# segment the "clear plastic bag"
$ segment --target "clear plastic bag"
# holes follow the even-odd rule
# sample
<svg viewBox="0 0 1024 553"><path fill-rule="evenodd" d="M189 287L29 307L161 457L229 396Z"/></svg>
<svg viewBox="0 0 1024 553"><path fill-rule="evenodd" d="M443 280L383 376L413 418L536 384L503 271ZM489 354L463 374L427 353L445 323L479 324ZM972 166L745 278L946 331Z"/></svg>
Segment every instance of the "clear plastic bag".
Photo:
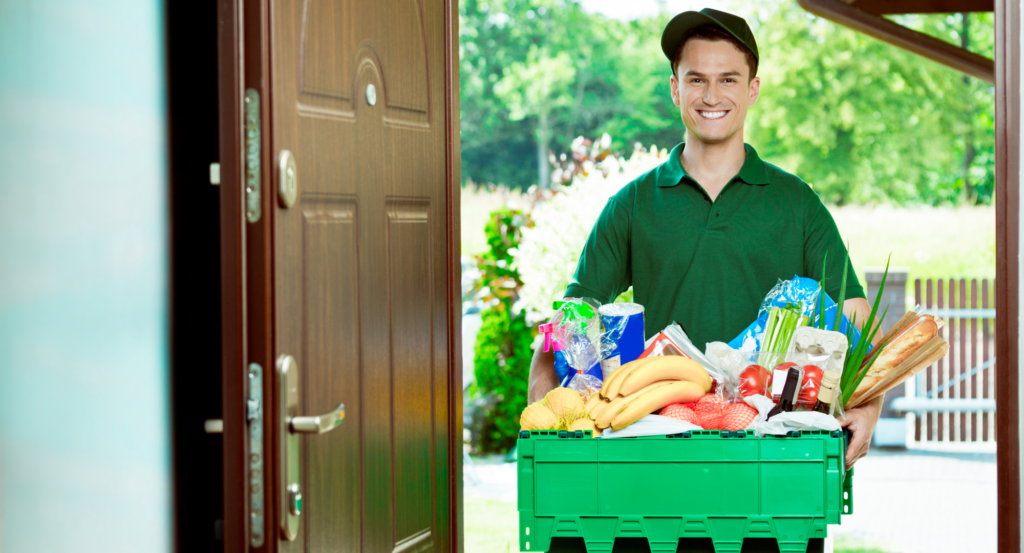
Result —
<svg viewBox="0 0 1024 553"><path fill-rule="evenodd" d="M767 324L769 310L774 307L798 306L803 314L809 318L809 326L818 326L819 315L824 318L825 327L831 329L836 315L839 310L834 300L822 290L818 281L805 277L796 276L786 281L781 280L767 293L759 309L758 318L727 344L734 349L745 351L757 351L763 348L761 342ZM850 327L850 320L843 314L839 331L845 334ZM854 326L852 329L853 345L860 341L860 331ZM818 305L819 295L821 300L823 314L818 314Z"/></svg>
<svg viewBox="0 0 1024 553"><path fill-rule="evenodd" d="M576 298L570 298L560 302L556 302L555 307L558 311L552 320L564 343L560 352L570 368L560 384L566 388L578 374L589 374L601 381L600 356L600 344L601 326L594 306L589 302Z"/></svg>
<svg viewBox="0 0 1024 553"><path fill-rule="evenodd" d="M598 316L599 305L591 299L568 298L553 305L557 311L548 324L541 326L546 335L545 347L551 346L555 350L556 372L559 377L561 386L573 389L586 397L589 390L599 390L605 375L618 366L610 367L609 358L618 357L617 344L627 327L630 317L604 317L603 320L612 323L606 328L602 323L602 318ZM564 373L558 369L560 360L564 360ZM642 331L638 348L642 346ZM635 308L640 306L636 304L629 304Z"/></svg>
<svg viewBox="0 0 1024 553"><path fill-rule="evenodd" d="M566 387L579 393L585 402L589 400L594 393L598 393L602 386L603 382L599 379L591 374L583 373L576 373L568 383Z"/></svg>
<svg viewBox="0 0 1024 553"><path fill-rule="evenodd" d="M705 355L693 343L681 326L677 323L673 322L657 334L653 336L645 342L645 349L641 357L668 355L682 355L698 363L711 374L715 371L715 367Z"/></svg>
<svg viewBox="0 0 1024 553"><path fill-rule="evenodd" d="M792 279L784 281L780 279L777 283L766 295L759 309L758 317L765 316L772 307L798 306L802 314L809 317L813 316L816 309L819 294L821 290L819 283L812 279L795 275Z"/></svg>
<svg viewBox="0 0 1024 553"><path fill-rule="evenodd" d="M706 345L705 356L714 368L708 372L715 381L714 391L726 401L731 401L736 398L741 372L750 362L751 356L757 354L734 349L722 342L711 342Z"/></svg>

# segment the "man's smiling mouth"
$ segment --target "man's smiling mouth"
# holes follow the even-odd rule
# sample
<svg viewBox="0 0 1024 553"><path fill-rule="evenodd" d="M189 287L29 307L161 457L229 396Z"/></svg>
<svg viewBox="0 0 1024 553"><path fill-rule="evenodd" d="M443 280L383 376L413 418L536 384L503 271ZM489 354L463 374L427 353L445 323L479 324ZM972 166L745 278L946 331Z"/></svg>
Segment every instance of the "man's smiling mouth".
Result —
<svg viewBox="0 0 1024 553"><path fill-rule="evenodd" d="M703 118L712 120L719 119L725 116L728 112L727 110L715 111L708 111L696 110Z"/></svg>

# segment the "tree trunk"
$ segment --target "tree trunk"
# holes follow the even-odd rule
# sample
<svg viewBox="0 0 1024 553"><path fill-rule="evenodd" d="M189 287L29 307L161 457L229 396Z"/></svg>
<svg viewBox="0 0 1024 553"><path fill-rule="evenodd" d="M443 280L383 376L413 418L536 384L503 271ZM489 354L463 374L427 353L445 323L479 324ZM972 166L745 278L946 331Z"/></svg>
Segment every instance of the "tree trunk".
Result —
<svg viewBox="0 0 1024 553"><path fill-rule="evenodd" d="M550 188L551 180L550 174L551 170L551 166L548 157L548 153L550 148L551 134L547 110L541 110L538 118L538 122L535 132L535 137L537 145L538 179L538 184L539 188L544 189Z"/></svg>

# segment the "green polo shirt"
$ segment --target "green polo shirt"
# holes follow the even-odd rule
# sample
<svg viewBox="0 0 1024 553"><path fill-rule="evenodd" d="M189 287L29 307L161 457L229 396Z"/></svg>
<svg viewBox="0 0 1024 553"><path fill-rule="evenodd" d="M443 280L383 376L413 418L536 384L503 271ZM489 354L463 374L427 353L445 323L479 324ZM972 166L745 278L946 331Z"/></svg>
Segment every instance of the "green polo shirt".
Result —
<svg viewBox="0 0 1024 553"><path fill-rule="evenodd" d="M745 145L746 159L738 174L729 181L714 202L681 165L682 143L674 148L665 163L628 184L609 199L586 242L573 279L564 294L568 297L590 297L607 304L633 285L634 301L645 307L645 334L649 338L674 321L681 324L695 345L702 350L707 342L732 340L755 319L764 296L777 282L797 275L821 280L823 258L828 251L828 278L825 289L834 300L838 296L846 250L833 218L810 186L797 177L761 160L752 146ZM848 275L847 298L864 298L864 293L851 264Z"/></svg>

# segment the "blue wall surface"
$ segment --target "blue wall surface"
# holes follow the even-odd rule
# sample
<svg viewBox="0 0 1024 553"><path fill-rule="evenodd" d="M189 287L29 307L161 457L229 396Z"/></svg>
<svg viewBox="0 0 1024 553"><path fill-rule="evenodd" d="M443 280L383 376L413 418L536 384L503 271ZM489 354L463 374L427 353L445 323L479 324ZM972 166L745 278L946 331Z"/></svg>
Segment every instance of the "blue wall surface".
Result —
<svg viewBox="0 0 1024 553"><path fill-rule="evenodd" d="M168 203L163 6L160 0L0 0L0 458L2 510L0 517L0 550L5 553L78 552L162 552L171 550L171 524L168 359Z"/></svg>

